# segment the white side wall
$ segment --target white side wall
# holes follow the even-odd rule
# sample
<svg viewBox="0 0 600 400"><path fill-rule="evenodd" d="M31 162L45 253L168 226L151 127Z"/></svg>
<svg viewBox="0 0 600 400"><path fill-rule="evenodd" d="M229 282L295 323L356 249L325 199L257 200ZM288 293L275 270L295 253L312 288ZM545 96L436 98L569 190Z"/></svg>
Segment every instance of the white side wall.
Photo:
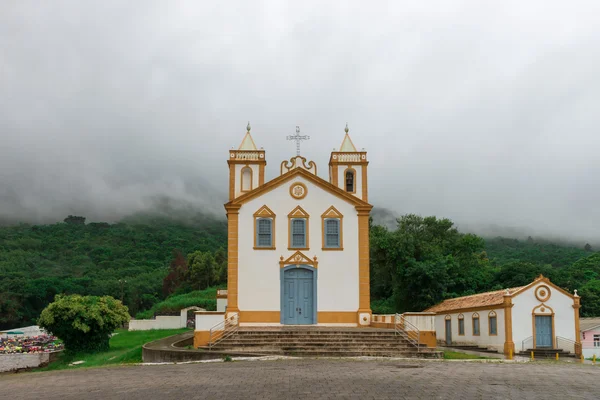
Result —
<svg viewBox="0 0 600 400"><path fill-rule="evenodd" d="M524 340L533 336L533 322L532 313L534 308L543 304L535 297L535 290L538 286L547 285L543 282L540 282L526 291L515 296L513 296L512 301L514 305L512 311L513 340L515 344L515 350L520 352ZM555 331L553 336L560 336L573 341L577 340L575 329L575 312L573 306L573 299L550 286L551 295L549 300L542 303L554 310L554 323ZM531 347L531 340L529 340L529 346L525 347Z"/></svg>
<svg viewBox="0 0 600 400"><path fill-rule="evenodd" d="M236 164L235 167L234 188L235 186L235 199L242 194L241 189L241 172L242 168L246 167L246 165L240 164ZM258 187L259 181L259 166L256 164L251 164L250 160L248 165L252 170L252 189Z"/></svg>
<svg viewBox="0 0 600 400"><path fill-rule="evenodd" d="M143 330L162 329L176 329L181 328L186 326L185 321L182 326L181 316L157 316L156 319L143 320L139 320L131 319L129 322L129 331Z"/></svg>
<svg viewBox="0 0 600 400"><path fill-rule="evenodd" d="M217 313L213 312L203 313L199 312L195 314L195 331L210 331L210 329L214 327L220 323L224 322L225 317L224 313Z"/></svg>
<svg viewBox="0 0 600 400"><path fill-rule="evenodd" d="M407 314L403 314L404 319L414 326L420 331L435 331L435 322L436 318L435 314L431 313L424 313L420 314L416 313L409 313ZM409 330L414 330L408 326L404 329ZM391 322L395 321L393 318Z"/></svg>
<svg viewBox="0 0 600 400"><path fill-rule="evenodd" d="M0 354L0 373L5 372L14 371L22 369L33 368L48 364L52 353L26 353L24 354Z"/></svg>
<svg viewBox="0 0 600 400"><path fill-rule="evenodd" d="M504 312L504 308L495 308L497 319L497 335L493 336L489 335L489 315L492 310L486 310L476 311L479 315L480 335L478 336L473 335L473 324L472 319L474 312L462 312L464 318L465 330L464 335L459 335L458 322L458 317L461 312L456 312L445 314L438 314L435 318L435 329L438 342L445 344L446 340L445 323L445 317L450 314L452 325L452 343L460 345L462 344L477 345L483 347L493 348L502 352L504 349L505 335Z"/></svg>
<svg viewBox="0 0 600 400"><path fill-rule="evenodd" d="M296 250L288 250L288 214L299 204L309 215L309 250L301 251L311 258L318 257L317 311L357 311L359 303L358 282L358 222L357 211L353 205L324 190L302 177L297 176L276 188L244 204L239 211L238 274L238 306L240 310L257 311L280 311L280 257L289 258ZM275 235L276 250L254 250L254 214L262 205L266 205L276 214ZM321 216L332 204L343 216L343 251L322 251L322 221ZM307 187L308 193L304 199L296 200L289 195L289 187L296 182L303 182Z"/></svg>
<svg viewBox="0 0 600 400"><path fill-rule="evenodd" d="M217 298L217 303L216 310L219 312L223 312L226 310L227 304L227 299L225 298Z"/></svg>
<svg viewBox="0 0 600 400"><path fill-rule="evenodd" d="M355 189L356 193L354 195L362 200L362 165L338 165L338 187L345 191L345 172L348 167L352 167L356 171L355 178Z"/></svg>

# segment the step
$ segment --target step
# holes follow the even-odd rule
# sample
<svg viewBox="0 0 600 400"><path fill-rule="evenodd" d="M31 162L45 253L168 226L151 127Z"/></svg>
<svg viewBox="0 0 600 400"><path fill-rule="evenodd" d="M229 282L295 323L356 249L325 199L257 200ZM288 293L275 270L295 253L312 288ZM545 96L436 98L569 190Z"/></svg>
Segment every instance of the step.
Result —
<svg viewBox="0 0 600 400"><path fill-rule="evenodd" d="M441 352L418 352L414 351L408 352L392 352L370 351L331 351L327 350L323 351L314 351L263 351L262 354L269 355L281 355L305 357L391 357L414 358L441 358Z"/></svg>

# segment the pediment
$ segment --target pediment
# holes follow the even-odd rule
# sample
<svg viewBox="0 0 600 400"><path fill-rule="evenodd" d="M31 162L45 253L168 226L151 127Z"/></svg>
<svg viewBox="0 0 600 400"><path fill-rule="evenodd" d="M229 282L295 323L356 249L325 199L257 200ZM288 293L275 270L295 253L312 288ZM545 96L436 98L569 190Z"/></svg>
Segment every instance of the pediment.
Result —
<svg viewBox="0 0 600 400"><path fill-rule="evenodd" d="M313 259L311 259L300 251L297 251L285 260L283 256L280 257L280 265L282 268L286 265L298 265L302 264L314 266L316 268L318 263L316 255Z"/></svg>
<svg viewBox="0 0 600 400"><path fill-rule="evenodd" d="M324 218L343 218L343 215L333 206L332 206L324 212L321 217Z"/></svg>
<svg viewBox="0 0 600 400"><path fill-rule="evenodd" d="M274 217L275 215L271 209L268 206L264 205L256 211L253 216L256 217Z"/></svg>
<svg viewBox="0 0 600 400"><path fill-rule="evenodd" d="M298 206L288 214L288 217L293 218L308 218L309 216L309 214L300 206Z"/></svg>

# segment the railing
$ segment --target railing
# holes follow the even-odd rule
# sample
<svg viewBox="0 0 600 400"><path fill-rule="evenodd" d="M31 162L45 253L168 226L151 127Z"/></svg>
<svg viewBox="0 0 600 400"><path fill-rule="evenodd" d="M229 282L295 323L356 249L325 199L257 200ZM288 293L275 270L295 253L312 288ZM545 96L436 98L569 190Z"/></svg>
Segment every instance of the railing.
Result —
<svg viewBox="0 0 600 400"><path fill-rule="evenodd" d="M353 153L339 152L334 152L337 159L337 161L344 162L355 162L366 161L365 159L361 160L361 153L357 153L351 152Z"/></svg>
<svg viewBox="0 0 600 400"><path fill-rule="evenodd" d="M395 334L403 336L412 344L417 348L417 352L420 352L420 330L416 326L406 319L403 315L395 314L395 322L394 326Z"/></svg>
<svg viewBox="0 0 600 400"><path fill-rule="evenodd" d="M528 349L533 348L533 336L530 336L522 341L522 351L526 351Z"/></svg>
<svg viewBox="0 0 600 400"><path fill-rule="evenodd" d="M556 336L556 347L563 350L572 352L573 353L577 353L576 351L577 343L573 340L558 336Z"/></svg>
<svg viewBox="0 0 600 400"><path fill-rule="evenodd" d="M238 321L238 313L234 313L223 321L214 326L210 329L209 336L209 340L208 344L209 350L212 350L212 347L222 340L230 336L237 331L239 326Z"/></svg>
<svg viewBox="0 0 600 400"><path fill-rule="evenodd" d="M257 160L264 159L264 155L262 151L257 151L237 150L231 150L230 152L231 156L230 157L234 160Z"/></svg>

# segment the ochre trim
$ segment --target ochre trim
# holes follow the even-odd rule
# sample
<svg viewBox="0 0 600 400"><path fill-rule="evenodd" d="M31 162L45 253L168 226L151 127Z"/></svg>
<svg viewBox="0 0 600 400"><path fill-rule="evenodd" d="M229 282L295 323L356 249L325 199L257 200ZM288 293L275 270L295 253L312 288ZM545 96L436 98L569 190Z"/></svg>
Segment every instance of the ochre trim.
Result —
<svg viewBox="0 0 600 400"><path fill-rule="evenodd" d="M229 166L229 199L230 201L234 199L235 197L235 164L230 163Z"/></svg>
<svg viewBox="0 0 600 400"><path fill-rule="evenodd" d="M225 312L215 311L195 311L194 314L197 315L221 315L225 316Z"/></svg>
<svg viewBox="0 0 600 400"><path fill-rule="evenodd" d="M251 311L243 310L239 312L239 323L280 323L280 311Z"/></svg>
<svg viewBox="0 0 600 400"><path fill-rule="evenodd" d="M343 190L347 193L349 193L356 194L357 178L357 174L355 169L351 167L348 167L344 170L343 175L343 185L344 183ZM353 190L351 191L347 191L346 175L348 172L352 172L353 176Z"/></svg>
<svg viewBox="0 0 600 400"><path fill-rule="evenodd" d="M246 167L241 168L240 173L240 191L241 193L245 193L251 191L253 187L253 169L248 165L244 166ZM250 189L246 190L244 190L243 181L244 171L249 169L250 173Z"/></svg>
<svg viewBox="0 0 600 400"><path fill-rule="evenodd" d="M289 192L291 197L298 200L304 199L306 196L308 191L306 186L304 183L300 182L296 182L291 185L290 184ZM296 186L301 186L304 190L303 194L298 196L294 195L294 190Z"/></svg>
<svg viewBox="0 0 600 400"><path fill-rule="evenodd" d="M372 205L351 194L350 194L302 168L296 168L288 172L232 200L224 206L226 207L233 204L242 204L262 194L274 189L284 183L300 175L307 180L336 196L347 201L355 206L372 209Z"/></svg>
<svg viewBox="0 0 600 400"><path fill-rule="evenodd" d="M575 354L579 357L581 357L582 351L581 337L580 330L580 319L579 310L581 306L580 303L580 297L577 295L574 299L574 305L573 303L575 322L575 338L576 336Z"/></svg>
<svg viewBox="0 0 600 400"><path fill-rule="evenodd" d="M496 304L492 305L482 306L476 307L460 308L440 311L435 313L439 315L440 315L448 313L453 313L451 314L463 312L464 313L469 312L482 311L502 308L504 306L501 304Z"/></svg>
<svg viewBox="0 0 600 400"><path fill-rule="evenodd" d="M227 312L235 312L239 311L238 306L238 243L239 221L239 209L237 210L228 210L227 214L228 226L228 267L227 290Z"/></svg>
<svg viewBox="0 0 600 400"><path fill-rule="evenodd" d="M512 301L512 297L509 295L505 295L503 307L504 307L504 325L505 333L504 354L507 356L514 355L515 349L515 345L513 341L512 318L512 308L513 306Z"/></svg>
<svg viewBox="0 0 600 400"><path fill-rule="evenodd" d="M313 173L309 170L314 169L314 173L316 176L317 172L317 164L313 161L309 161L307 164L307 158L300 156L293 156L289 161L287 160L282 161L280 168L280 172L282 175L294 169L299 168L304 168L308 172ZM299 166L298 159L300 159L302 163L302 166ZM286 169L286 172L283 170Z"/></svg>
<svg viewBox="0 0 600 400"><path fill-rule="evenodd" d="M311 259L300 251L297 251L290 256L290 257L286 259L282 256L280 258L280 268L284 268L287 265L300 265L304 264L313 266L314 268L318 268L318 263L316 255Z"/></svg>
<svg viewBox="0 0 600 400"><path fill-rule="evenodd" d="M268 206L264 205L253 214L254 226L254 245L253 249L258 250L276 250L276 234L275 236L276 216L275 214ZM272 220L271 231L271 247L264 247L258 246L258 242L257 221L260 218L269 218Z"/></svg>
<svg viewBox="0 0 600 400"><path fill-rule="evenodd" d="M370 275L369 270L370 266L369 241L369 211L361 213L359 209L358 218L358 245L359 267L359 311L371 313L370 304Z"/></svg>
<svg viewBox="0 0 600 400"><path fill-rule="evenodd" d="M329 311L317 311L317 323L357 323L357 316L356 312Z"/></svg>
<svg viewBox="0 0 600 400"><path fill-rule="evenodd" d="M551 296L551 292L549 287L546 285L540 285L534 289L534 294L538 301L543 302L545 302L549 300Z"/></svg>
<svg viewBox="0 0 600 400"><path fill-rule="evenodd" d="M368 202L368 195L367 170L367 166L366 164L361 167L361 174L362 196L362 200L366 202Z"/></svg>
<svg viewBox="0 0 600 400"><path fill-rule="evenodd" d="M265 170L266 162L264 163L259 164L259 180L258 185L261 186L264 184L265 178Z"/></svg>
<svg viewBox="0 0 600 400"><path fill-rule="evenodd" d="M574 295L559 287L551 282L548 278L543 276L544 275L540 275L538 278L528 285L515 292L510 296L514 297L519 295L523 293L533 286L541 282L543 282L547 285L555 289L565 295L573 299L574 299Z"/></svg>
<svg viewBox="0 0 600 400"><path fill-rule="evenodd" d="M210 338L210 331L194 331L193 343L193 347L195 348L207 346L209 342Z"/></svg>
<svg viewBox="0 0 600 400"><path fill-rule="evenodd" d="M331 170L331 184L336 187L339 187L338 180L338 166L336 165L332 165L334 166L330 166Z"/></svg>
<svg viewBox="0 0 600 400"><path fill-rule="evenodd" d="M309 225L309 221L310 215L300 206L296 206L288 215L288 250L310 250L309 231L310 233ZM292 219L305 219L305 247L292 247Z"/></svg>
<svg viewBox="0 0 600 400"><path fill-rule="evenodd" d="M332 205L321 215L322 223L322 251L343 251L343 215ZM339 247L334 247L330 248L326 247L326 233L325 220L328 219L339 219Z"/></svg>

